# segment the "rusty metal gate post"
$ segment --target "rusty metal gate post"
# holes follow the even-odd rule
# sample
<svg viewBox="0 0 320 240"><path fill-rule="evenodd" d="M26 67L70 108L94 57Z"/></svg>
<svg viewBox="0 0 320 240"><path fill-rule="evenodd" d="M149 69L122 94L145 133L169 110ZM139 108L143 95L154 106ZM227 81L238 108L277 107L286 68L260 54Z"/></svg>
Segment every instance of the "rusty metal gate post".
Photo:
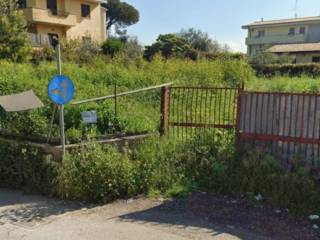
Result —
<svg viewBox="0 0 320 240"><path fill-rule="evenodd" d="M240 149L240 141L241 143L240 134L240 130L241 118L240 120L241 114L241 103L242 93L244 90L244 83L241 83L241 86L239 83L237 95L237 100L236 104L237 104L236 108L237 110L236 114L236 118L235 139L236 137L235 141L236 149L239 153Z"/></svg>
<svg viewBox="0 0 320 240"><path fill-rule="evenodd" d="M165 86L161 88L161 116L160 131L160 135L163 136L167 133L169 126L169 108L170 94L170 90L169 86Z"/></svg>

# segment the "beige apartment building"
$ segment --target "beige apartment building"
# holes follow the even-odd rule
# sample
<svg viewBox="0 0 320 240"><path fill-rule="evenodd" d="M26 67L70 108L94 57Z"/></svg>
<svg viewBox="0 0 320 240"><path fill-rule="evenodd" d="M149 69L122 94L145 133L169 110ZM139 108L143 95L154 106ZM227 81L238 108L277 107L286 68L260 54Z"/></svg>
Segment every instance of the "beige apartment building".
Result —
<svg viewBox="0 0 320 240"><path fill-rule="evenodd" d="M264 51L271 52L275 54L288 54L294 56L296 64L297 63L320 62L320 16L310 17L275 20L266 21L262 19L259 21L243 26L242 28L248 30L248 35L246 39L247 51L248 56L252 57Z"/></svg>
<svg viewBox="0 0 320 240"><path fill-rule="evenodd" d="M29 30L31 42L34 46L38 46L50 44L52 38L55 37L71 39L91 39L98 42L103 42L106 38L106 10L100 4L104 1L98 0L19 0L18 2L24 13L29 24Z"/></svg>

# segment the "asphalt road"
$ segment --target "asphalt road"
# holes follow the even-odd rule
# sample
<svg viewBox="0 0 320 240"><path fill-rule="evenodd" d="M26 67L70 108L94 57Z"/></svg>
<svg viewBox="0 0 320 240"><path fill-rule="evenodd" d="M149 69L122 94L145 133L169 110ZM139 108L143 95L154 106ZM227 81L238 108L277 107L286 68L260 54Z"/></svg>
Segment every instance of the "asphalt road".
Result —
<svg viewBox="0 0 320 240"><path fill-rule="evenodd" d="M163 201L159 200L141 199L122 201L102 206L87 205L79 203L56 200L34 195L25 195L20 192L2 189L0 189L0 240L13 240L17 239L32 240L125 240L191 240L195 239L199 240L222 239L228 240L239 239L268 239L261 236L253 235L252 233L240 231L232 226L217 226L210 224L207 220L197 216L187 216L175 211L164 210L162 207Z"/></svg>

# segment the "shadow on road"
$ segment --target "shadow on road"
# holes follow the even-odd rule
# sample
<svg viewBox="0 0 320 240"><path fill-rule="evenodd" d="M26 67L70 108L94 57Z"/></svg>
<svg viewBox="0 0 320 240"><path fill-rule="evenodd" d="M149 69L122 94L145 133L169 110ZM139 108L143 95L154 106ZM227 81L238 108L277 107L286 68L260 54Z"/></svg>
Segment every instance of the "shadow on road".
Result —
<svg viewBox="0 0 320 240"><path fill-rule="evenodd" d="M124 222L129 222L137 224L142 224L169 228L178 229L188 230L196 234L200 232L202 233L206 233L213 237L216 236L216 237L228 234L233 236L232 240L233 239L240 239L257 240L262 239L264 240L268 238L254 234L249 233L240 228L236 228L234 225L222 224L220 225L216 222L211 222L208 217L200 214L191 214L190 212L186 212L184 208L185 200L171 200L173 201L168 201L158 206L145 210L139 211L132 213L123 215L118 217L119 221Z"/></svg>
<svg viewBox="0 0 320 240"><path fill-rule="evenodd" d="M244 198L235 198L223 196L195 194L191 197L184 200L177 200L167 201L155 207L148 209L120 216L120 221L131 222L143 224L164 225L175 226L179 228L202 229L206 229L214 235L228 233L241 239L277 239L282 240L319 239L316 232L312 231L308 222L305 218L301 218L295 217L284 210L280 211L275 211L274 207L266 204L253 204L249 202Z"/></svg>
<svg viewBox="0 0 320 240"><path fill-rule="evenodd" d="M0 222L20 223L29 222L40 219L64 214L70 212L83 208L84 206L79 203L72 202L68 201L61 201L40 196L36 195L26 195L19 191L15 191L3 189L0 189Z"/></svg>

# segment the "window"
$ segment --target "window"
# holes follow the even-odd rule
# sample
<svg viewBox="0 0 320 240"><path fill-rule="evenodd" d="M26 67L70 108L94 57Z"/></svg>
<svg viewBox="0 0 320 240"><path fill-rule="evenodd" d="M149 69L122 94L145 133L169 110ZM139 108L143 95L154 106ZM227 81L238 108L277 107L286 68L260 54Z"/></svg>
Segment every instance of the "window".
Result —
<svg viewBox="0 0 320 240"><path fill-rule="evenodd" d="M57 15L57 0L47 0L47 9L49 9L53 15Z"/></svg>
<svg viewBox="0 0 320 240"><path fill-rule="evenodd" d="M84 17L90 17L90 5L85 4L81 4L81 16Z"/></svg>
<svg viewBox="0 0 320 240"><path fill-rule="evenodd" d="M26 8L27 6L26 0L18 0L18 3L17 1L19 8Z"/></svg>
<svg viewBox="0 0 320 240"><path fill-rule="evenodd" d="M320 63L320 56L313 56L312 58L312 62L315 63Z"/></svg>
<svg viewBox="0 0 320 240"><path fill-rule="evenodd" d="M295 28L290 28L289 31L288 35L295 35Z"/></svg>
<svg viewBox="0 0 320 240"><path fill-rule="evenodd" d="M305 34L306 28L304 27L300 27L299 33L304 35Z"/></svg>
<svg viewBox="0 0 320 240"><path fill-rule="evenodd" d="M258 33L258 37L264 37L265 35L265 30L259 30Z"/></svg>

